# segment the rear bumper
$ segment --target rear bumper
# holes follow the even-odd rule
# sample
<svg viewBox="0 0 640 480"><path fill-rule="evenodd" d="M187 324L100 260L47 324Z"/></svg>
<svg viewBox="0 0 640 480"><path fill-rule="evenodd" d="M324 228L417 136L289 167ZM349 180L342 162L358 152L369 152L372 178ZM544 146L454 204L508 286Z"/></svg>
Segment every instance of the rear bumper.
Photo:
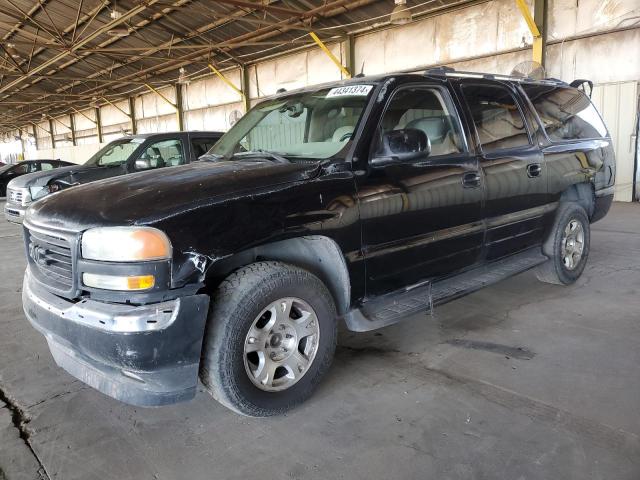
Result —
<svg viewBox="0 0 640 480"><path fill-rule="evenodd" d="M15 223L22 223L25 215L25 213L28 207L11 203L6 203L4 207L4 211L5 219L10 222Z"/></svg>
<svg viewBox="0 0 640 480"><path fill-rule="evenodd" d="M22 295L25 313L31 324L45 336L56 363L70 374L99 391L122 402L139 406L158 406L188 400L194 397L197 384L201 347L209 300L207 295L187 296L171 301L143 306L112 304L88 300L73 302L61 298L45 290L36 283L26 269Z"/></svg>

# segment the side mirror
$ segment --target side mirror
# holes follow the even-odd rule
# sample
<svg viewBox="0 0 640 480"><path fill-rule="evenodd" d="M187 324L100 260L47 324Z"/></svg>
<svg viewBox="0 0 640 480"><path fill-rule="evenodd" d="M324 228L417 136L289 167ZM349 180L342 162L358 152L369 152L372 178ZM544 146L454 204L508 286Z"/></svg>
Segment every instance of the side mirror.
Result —
<svg viewBox="0 0 640 480"><path fill-rule="evenodd" d="M134 167L136 171L144 170L149 169L151 168L151 164L149 159L137 159L135 162Z"/></svg>
<svg viewBox="0 0 640 480"><path fill-rule="evenodd" d="M406 129L395 130L385 133L382 137L381 144L371 161L371 166L381 167L428 156L431 152L431 143L424 131L417 129L408 128Z"/></svg>

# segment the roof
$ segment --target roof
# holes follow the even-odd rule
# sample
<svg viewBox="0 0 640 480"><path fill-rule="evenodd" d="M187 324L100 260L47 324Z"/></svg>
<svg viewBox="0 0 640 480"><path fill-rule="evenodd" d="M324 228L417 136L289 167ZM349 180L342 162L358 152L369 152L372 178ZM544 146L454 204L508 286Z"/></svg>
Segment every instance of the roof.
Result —
<svg viewBox="0 0 640 480"><path fill-rule="evenodd" d="M392 0L215 0L84 0L80 2L65 0L10 0L0 11L0 132L41 120L43 112L51 116L66 114L95 105L95 99L113 101L147 91L146 83L156 88L176 83L179 68L183 67L191 79L210 73L208 63L220 70L253 64L264 58L303 48L317 48L308 34L313 30L324 42L343 40L346 35L377 28L388 22L393 4ZM482 0L406 0L415 19Z"/></svg>

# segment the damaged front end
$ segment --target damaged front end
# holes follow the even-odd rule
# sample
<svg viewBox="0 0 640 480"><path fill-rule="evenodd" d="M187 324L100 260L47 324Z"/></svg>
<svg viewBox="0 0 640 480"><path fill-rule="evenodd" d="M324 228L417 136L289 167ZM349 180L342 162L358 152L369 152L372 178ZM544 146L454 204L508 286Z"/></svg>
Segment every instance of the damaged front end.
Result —
<svg viewBox="0 0 640 480"><path fill-rule="evenodd" d="M172 267L170 246L158 244L159 231L142 227L87 230L82 235L31 225L27 219L24 230L28 262L22 293L24 311L31 324L45 336L56 363L72 375L103 393L126 403L141 406L158 406L192 399L196 392L201 348L209 301L209 295L197 294L198 284L172 289L171 273ZM146 240L147 246L136 249L135 242L127 245L131 240ZM199 271L191 264L191 275L201 275Z"/></svg>

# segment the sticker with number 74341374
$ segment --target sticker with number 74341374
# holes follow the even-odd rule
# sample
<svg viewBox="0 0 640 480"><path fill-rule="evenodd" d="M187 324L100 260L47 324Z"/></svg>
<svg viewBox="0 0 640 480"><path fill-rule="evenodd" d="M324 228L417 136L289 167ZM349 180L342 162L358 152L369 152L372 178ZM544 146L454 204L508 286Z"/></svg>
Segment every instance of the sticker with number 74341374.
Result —
<svg viewBox="0 0 640 480"><path fill-rule="evenodd" d="M333 88L327 93L326 98L338 97L345 96L367 96L373 87L373 85L353 85L347 86Z"/></svg>

